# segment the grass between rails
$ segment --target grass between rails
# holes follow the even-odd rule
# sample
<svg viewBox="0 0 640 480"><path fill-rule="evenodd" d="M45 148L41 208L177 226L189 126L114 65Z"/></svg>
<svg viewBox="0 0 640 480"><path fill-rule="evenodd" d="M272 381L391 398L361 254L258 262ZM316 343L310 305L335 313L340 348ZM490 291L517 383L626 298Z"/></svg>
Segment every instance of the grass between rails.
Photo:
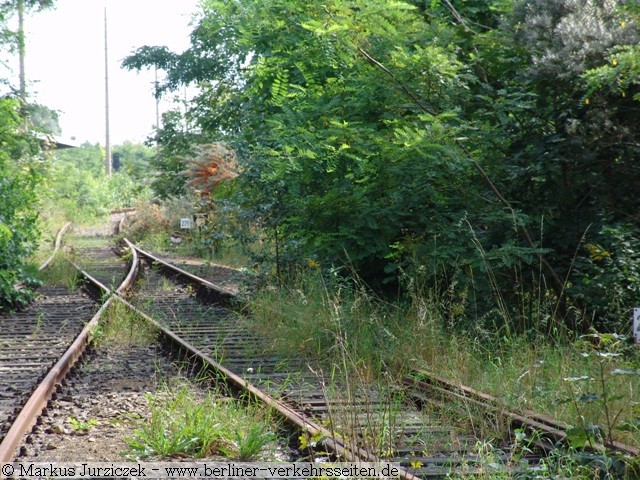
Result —
<svg viewBox="0 0 640 480"><path fill-rule="evenodd" d="M574 427L571 440L575 447L614 438L636 446L640 443L640 409L637 399L640 357L636 350L616 336L596 335L576 341L560 334L553 339L531 331L524 335L493 333L467 327L466 333L457 332L450 317L445 317L437 301L415 295L411 304L401 306L389 304L373 297L363 288L354 288L346 283L328 286L318 277L308 276L291 288L264 290L251 299L252 325L256 323L268 339L272 349L283 356L302 355L321 365L328 374L329 391L335 378L343 382L347 371L356 373L356 385L351 386L353 391L373 381L380 383L390 382L411 370L423 368L498 396L515 407L528 408L566 421ZM592 478L593 470L583 470L579 460L564 456L553 463L559 478ZM386 429L392 424L393 410L389 408L386 422L367 421L371 431L371 441L377 451L384 453ZM479 449L490 463L491 445L479 445ZM482 478L502 478L496 473Z"/></svg>
<svg viewBox="0 0 640 480"><path fill-rule="evenodd" d="M199 387L183 381L180 385L169 385L154 394L146 394L151 414L149 422L139 425L128 442L128 455L136 458L217 457L222 459L246 461L253 460L274 460L278 437L274 432L278 426L269 411L257 405L225 397L216 391L204 393ZM148 345L156 341L157 331L120 302L114 302L106 311L101 322L92 332L93 341L100 349L124 349ZM59 252L53 265L41 275L49 284L61 284L73 289L79 285L79 274L68 259L73 256L72 252ZM106 238L80 236L70 241L74 249L104 246ZM72 428L77 429L88 429L91 425L72 421Z"/></svg>
<svg viewBox="0 0 640 480"><path fill-rule="evenodd" d="M245 268L252 263L247 256L235 249L222 249L214 251L205 247L201 247L197 240L199 236L198 232L192 233L179 232L185 236L179 243L172 243L168 235L164 232L145 235L144 238L138 239L136 234L129 230L120 235L133 241L142 248L160 255L173 255L198 258L206 262L216 263L234 268Z"/></svg>
<svg viewBox="0 0 640 480"><path fill-rule="evenodd" d="M267 339L271 349L281 355L303 355L331 369L337 365L341 370L354 372L363 383L388 378L396 379L412 370L424 369L492 394L514 406L548 414L573 426L571 441L577 447L597 441L616 439L632 445L640 445L640 404L637 396L640 389L640 352L616 335L595 335L574 342L564 338L555 340L534 335L506 336L457 332L448 325L435 304L423 298L414 298L412 304L402 307L388 304L370 296L366 291L342 287L329 288L318 276L304 278L295 288L264 290L254 297L250 305L252 321Z"/></svg>
<svg viewBox="0 0 640 480"><path fill-rule="evenodd" d="M106 213L98 217L82 217L79 210L72 216L70 216L59 209L54 208L54 205L45 205L40 216L40 230L41 234L36 252L29 258L30 262L39 265L52 253L53 248L56 237L61 227L69 220L73 221L72 230L69 230L63 239L63 245L81 241L81 237L72 233L73 228L89 228L103 225L108 221Z"/></svg>
<svg viewBox="0 0 640 480"><path fill-rule="evenodd" d="M89 237L68 233L64 241L65 247L57 252L53 263L46 269L38 274L39 279L52 285L63 285L72 290L76 288L82 280L81 275L76 269L71 262L75 262L82 267L83 258L75 254L83 248L98 247L106 247L109 243L108 238L95 236ZM105 265L109 264L111 260L105 260ZM116 285L107 285L113 287Z"/></svg>
<svg viewBox="0 0 640 480"><path fill-rule="evenodd" d="M168 387L167 391L156 394L147 394L147 399L151 413L151 419L137 428L132 437L127 440L130 449L129 456L140 458L159 457L188 457L201 458L222 457L226 459L243 461L273 459L277 437L273 431L273 422L268 411L255 405L244 406L233 399L221 396L218 392L201 393L189 385Z"/></svg>
<svg viewBox="0 0 640 480"><path fill-rule="evenodd" d="M104 348L111 348L115 347L126 348L131 345L142 346L155 342L158 334L155 328L121 302L117 301L111 304L104 314L101 322L92 333L93 338L95 343Z"/></svg>
<svg viewBox="0 0 640 480"><path fill-rule="evenodd" d="M40 265L52 254L56 238L59 231L66 222L63 218L53 218L46 220L42 220L41 231L37 250L30 256L29 261L35 265Z"/></svg>
<svg viewBox="0 0 640 480"><path fill-rule="evenodd" d="M72 264L69 260L69 255L62 251L57 252L53 263L48 268L41 272L39 272L39 278L43 281L51 285L64 285L70 290L74 290L79 286L81 279L81 275Z"/></svg>
<svg viewBox="0 0 640 480"><path fill-rule="evenodd" d="M257 459L272 459L276 447L275 422L268 411L254 404L245 405L214 390L205 392L197 386L183 379L177 384L168 384L154 393L147 393L146 397L150 411L150 419L136 428L127 442L129 449L126 455L132 458L220 457L225 459L245 461ZM107 310L100 325L92 332L94 341L100 348L113 349L145 346L157 341L157 331L143 319L121 302L114 302Z"/></svg>

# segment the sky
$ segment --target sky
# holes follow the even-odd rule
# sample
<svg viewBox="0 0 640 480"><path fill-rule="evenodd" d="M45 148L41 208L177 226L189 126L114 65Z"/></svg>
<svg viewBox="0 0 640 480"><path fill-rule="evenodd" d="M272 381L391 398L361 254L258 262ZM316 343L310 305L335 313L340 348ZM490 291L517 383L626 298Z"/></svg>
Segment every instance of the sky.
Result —
<svg viewBox="0 0 640 480"><path fill-rule="evenodd" d="M120 68L122 60L136 49L144 45L164 45L175 51L182 51L189 46L190 21L197 10L198 0L55 0L55 9L29 14L25 21L27 39L26 70L30 98L59 112L63 140L75 138L74 143L105 143L105 71L104 48L104 10L106 5L108 24L110 131L111 145L117 145L125 141L142 142L151 134L156 122L156 106L153 94L154 72L149 70L138 73ZM169 102L161 103L161 112L169 108ZM13 74L17 85L17 57Z"/></svg>

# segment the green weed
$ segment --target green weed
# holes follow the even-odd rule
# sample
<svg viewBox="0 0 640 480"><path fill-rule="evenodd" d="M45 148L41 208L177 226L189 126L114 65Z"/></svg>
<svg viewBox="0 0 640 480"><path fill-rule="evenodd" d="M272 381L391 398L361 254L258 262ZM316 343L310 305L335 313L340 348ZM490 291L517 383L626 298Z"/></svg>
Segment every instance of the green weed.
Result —
<svg viewBox="0 0 640 480"><path fill-rule="evenodd" d="M558 403L572 405L577 420L573 428L568 431L569 441L571 445L577 448L588 446L593 448L594 444L605 442L610 444L619 437L619 432L640 433L640 414L634 394L640 384L638 378L640 371L634 363L625 360L624 352L628 347L622 335L594 333L582 336L577 346L582 350L581 354L586 374L563 378L568 396L558 400Z"/></svg>
<svg viewBox="0 0 640 480"><path fill-rule="evenodd" d="M112 303L106 311L100 324L96 330L92 332L94 340L99 345L112 347L117 346L142 345L146 345L154 342L157 336L157 331L142 318L132 311L122 302L117 301Z"/></svg>
<svg viewBox="0 0 640 480"><path fill-rule="evenodd" d="M80 284L81 280L80 274L70 261L70 258L68 254L64 252L58 252L55 257L54 262L46 269L40 273L40 278L45 282L51 285L61 285L65 286L72 291L76 290Z"/></svg>
<svg viewBox="0 0 640 480"><path fill-rule="evenodd" d="M42 329L43 322L44 322L46 318L46 314L44 310L38 309L35 320L34 328L32 332L33 335L41 333Z"/></svg>
<svg viewBox="0 0 640 480"><path fill-rule="evenodd" d="M98 421L94 419L90 419L85 421L77 419L73 417L69 417L67 420L71 427L75 431L87 431L94 426L98 424Z"/></svg>
<svg viewBox="0 0 640 480"><path fill-rule="evenodd" d="M271 430L269 414L253 405L244 407L232 399L221 397L214 392L199 394L187 386L182 386L169 395L165 392L154 395L148 394L147 399L151 412L151 418L135 430L133 436L127 440L130 449L127 455L141 458L190 456L198 458L213 456L223 456L229 459L246 461L267 455L268 447L274 445L275 437Z"/></svg>

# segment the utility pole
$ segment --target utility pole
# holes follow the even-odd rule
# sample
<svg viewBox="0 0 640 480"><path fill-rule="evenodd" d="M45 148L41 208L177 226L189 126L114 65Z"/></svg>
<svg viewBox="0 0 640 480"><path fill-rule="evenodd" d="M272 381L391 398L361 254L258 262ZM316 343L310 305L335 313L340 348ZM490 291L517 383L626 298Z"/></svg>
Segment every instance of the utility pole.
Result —
<svg viewBox="0 0 640 480"><path fill-rule="evenodd" d="M105 57L105 118L106 122L105 131L105 173L107 177L110 177L112 172L111 149L110 140L110 131L109 108L109 88L108 65L108 48L107 25L107 8L105 3L104 17Z"/></svg>

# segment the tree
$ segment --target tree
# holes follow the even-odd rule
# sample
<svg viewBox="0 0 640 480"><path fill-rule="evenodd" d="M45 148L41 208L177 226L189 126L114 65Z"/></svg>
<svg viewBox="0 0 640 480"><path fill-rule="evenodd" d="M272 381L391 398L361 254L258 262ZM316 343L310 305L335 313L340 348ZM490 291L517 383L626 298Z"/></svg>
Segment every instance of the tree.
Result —
<svg viewBox="0 0 640 480"><path fill-rule="evenodd" d="M580 302L601 329L618 325L624 314L608 282L592 282L593 254L585 245L604 245L631 261L620 246L614 247L616 235L611 235L610 227L630 232L638 229L638 166L634 159L639 154L637 106L633 100L633 86L623 92L597 88L595 79L599 73L617 63L615 52L627 50L638 43L637 23L622 10L623 2L575 1L558 0L551 2L517 2L510 25L514 42L528 57L528 67L520 76L523 88L535 96L535 109L515 134L509 149L510 195L517 198L523 209L533 217L545 219L545 244L553 251L551 258L563 278L568 278L567 292ZM613 302L599 300L608 297Z"/></svg>
<svg viewBox="0 0 640 480"><path fill-rule="evenodd" d="M236 0L229 2L209 0L192 34L190 49L176 54L163 47L143 47L125 61L125 66L136 69L157 66L167 71L163 93L190 83L201 87L187 115L193 128L186 136L176 116L159 144L175 179L183 174L194 143L227 142L238 154L241 169L234 198L251 219L272 235L279 263L284 259L300 263L311 258L327 266L349 264L371 284L421 283L484 319L500 315L497 324L520 329L550 329L561 321L571 328L586 328L593 312L607 325L605 310L589 297L604 274L593 265L597 252L609 252L602 235L626 245L637 226L637 119L634 98L638 94L633 55L638 50L634 17L619 10L623 3L591 0L517 1L398 1L330 0L325 2ZM551 314L534 318L533 306L547 289ZM634 252L616 266L618 274L637 264Z"/></svg>
<svg viewBox="0 0 640 480"><path fill-rule="evenodd" d="M37 249L38 237L37 197L36 190L41 177L39 164L32 157L37 148L33 141L19 132L22 122L17 101L8 99L0 99L0 141L4 147L0 151L0 215L0 310L27 302L33 294L26 288L16 288L20 282L30 283L31 277L27 268L26 258Z"/></svg>
<svg viewBox="0 0 640 480"><path fill-rule="evenodd" d="M37 104L29 104L26 109L29 119L34 130L40 133L57 136L61 134L61 128L59 124L59 117L57 112L43 105Z"/></svg>
<svg viewBox="0 0 640 480"><path fill-rule="evenodd" d="M19 59L19 80L18 95L24 107L27 102L25 63L26 50L25 47L24 18L26 10L34 10L38 11L53 6L53 0L2 0L0 3L0 30L3 32L1 36L5 43L8 42L11 48L17 51ZM14 32L9 30L6 25L6 20L14 14L18 15L18 30Z"/></svg>
<svg viewBox="0 0 640 480"><path fill-rule="evenodd" d="M36 156L39 149L38 142L26 132L25 123L27 111L24 69L24 43L23 16L25 9L42 8L53 4L48 0L18 0L0 2L0 49L19 52L20 61L20 78L18 92L18 100L5 97L0 99L0 191L0 276L0 310L24 303L32 297L32 292L25 286L32 280L27 267L27 257L36 250L39 235L37 211L38 199L37 190L42 174L42 166ZM20 13L19 31L14 33L7 28L7 19L14 13Z"/></svg>
<svg viewBox="0 0 640 480"><path fill-rule="evenodd" d="M142 186L147 186L150 182L149 175L150 165L156 155L154 149L142 144L136 144L126 140L123 144L114 146L114 152L120 154L121 170Z"/></svg>
<svg viewBox="0 0 640 480"><path fill-rule="evenodd" d="M398 250L417 238L426 251L446 238L464 233L467 242L462 251L475 250L468 230L460 223L466 214L459 206L474 202L473 197L456 195L476 189L469 184L470 164L455 137L462 136L465 121L459 117L456 102L464 103L470 73L459 61L449 43L439 41L438 32L427 29L420 11L406 2L332 2L324 4L272 0L266 5L247 0L238 2L208 2L204 16L192 34L192 47L181 54L173 54L160 47L143 47L124 64L135 69L158 64L169 70L164 88L171 89L183 83L199 83L203 88L191 111L204 137L229 140L241 155L241 204L257 213L266 228L276 234L285 254L317 257L328 264L349 261L367 278L377 281L394 277ZM444 244L433 261L433 273L445 258L451 268L461 252Z"/></svg>

